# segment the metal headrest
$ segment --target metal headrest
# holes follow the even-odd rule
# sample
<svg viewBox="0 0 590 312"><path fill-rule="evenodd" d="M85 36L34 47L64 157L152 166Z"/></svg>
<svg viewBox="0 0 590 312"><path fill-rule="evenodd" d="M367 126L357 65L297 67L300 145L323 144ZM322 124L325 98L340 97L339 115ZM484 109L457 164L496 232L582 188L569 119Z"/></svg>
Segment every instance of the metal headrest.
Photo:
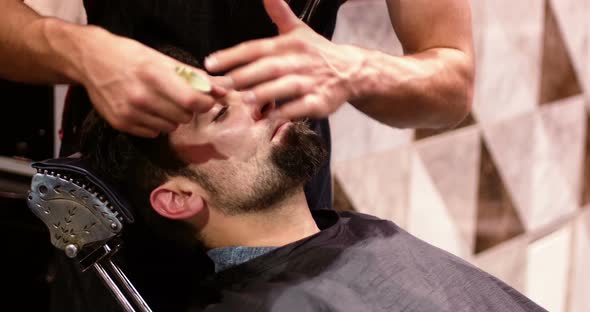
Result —
<svg viewBox="0 0 590 312"><path fill-rule="evenodd" d="M76 157L49 159L31 164L38 172L33 176L27 202L33 213L45 223L49 230L52 244L56 247L65 251L68 256L75 257L82 248L93 246L99 246L119 234L125 224L133 223L134 219L127 201L108 181L92 171L82 158Z"/></svg>

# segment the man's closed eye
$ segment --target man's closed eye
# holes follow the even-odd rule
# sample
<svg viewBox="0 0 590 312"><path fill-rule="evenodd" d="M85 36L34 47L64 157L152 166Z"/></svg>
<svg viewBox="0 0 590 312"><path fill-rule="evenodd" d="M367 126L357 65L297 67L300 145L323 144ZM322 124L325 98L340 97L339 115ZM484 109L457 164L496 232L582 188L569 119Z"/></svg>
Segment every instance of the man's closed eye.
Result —
<svg viewBox="0 0 590 312"><path fill-rule="evenodd" d="M213 122L223 121L225 118L227 110L228 112L229 106L227 105L225 106L223 106L215 116L212 121Z"/></svg>

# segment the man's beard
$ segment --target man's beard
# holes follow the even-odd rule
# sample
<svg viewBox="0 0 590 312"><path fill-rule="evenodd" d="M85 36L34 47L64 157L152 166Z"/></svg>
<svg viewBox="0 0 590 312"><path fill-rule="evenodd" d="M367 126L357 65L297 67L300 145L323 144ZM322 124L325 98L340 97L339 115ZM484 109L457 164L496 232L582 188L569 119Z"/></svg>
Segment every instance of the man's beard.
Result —
<svg viewBox="0 0 590 312"><path fill-rule="evenodd" d="M300 185L312 178L320 169L327 157L327 151L323 142L319 135L309 128L307 124L303 122L294 122L284 133L282 144L273 147L271 154L272 163L286 179L290 179L293 182Z"/></svg>
<svg viewBox="0 0 590 312"><path fill-rule="evenodd" d="M303 184L316 174L327 159L327 151L322 139L303 122L294 122L285 131L280 144L272 147L269 159L265 159L263 164L253 179L252 188L245 194L238 192L230 185L221 181L224 185L213 183L211 193L214 204L226 214L235 215L246 213L266 211L277 207L280 202L302 189Z"/></svg>

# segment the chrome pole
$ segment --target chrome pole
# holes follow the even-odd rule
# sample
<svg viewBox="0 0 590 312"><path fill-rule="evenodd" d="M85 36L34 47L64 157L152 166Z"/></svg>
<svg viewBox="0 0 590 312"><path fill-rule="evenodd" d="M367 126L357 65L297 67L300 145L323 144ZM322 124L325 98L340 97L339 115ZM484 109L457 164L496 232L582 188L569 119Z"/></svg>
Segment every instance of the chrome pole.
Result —
<svg viewBox="0 0 590 312"><path fill-rule="evenodd" d="M108 273L100 263L94 263L93 266L94 269L97 273L100 276L107 286L112 292L119 302L122 308L127 312L136 312L132 305L121 291L118 286Z"/></svg>
<svg viewBox="0 0 590 312"><path fill-rule="evenodd" d="M115 278L122 284L127 293L136 304L138 307L139 311L144 312L152 312L151 308L147 304L133 285L125 275L121 269L114 263L113 263L111 259L107 259L106 264L110 267L111 271L115 273Z"/></svg>

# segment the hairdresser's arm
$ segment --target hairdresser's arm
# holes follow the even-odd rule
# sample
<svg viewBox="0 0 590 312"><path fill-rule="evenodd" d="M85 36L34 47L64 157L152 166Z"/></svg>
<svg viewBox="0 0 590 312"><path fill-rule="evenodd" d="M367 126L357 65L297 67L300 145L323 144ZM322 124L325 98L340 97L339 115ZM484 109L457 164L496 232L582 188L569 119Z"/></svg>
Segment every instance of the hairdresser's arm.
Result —
<svg viewBox="0 0 590 312"><path fill-rule="evenodd" d="M194 113L209 110L214 101L212 97L194 90L173 72L178 62L133 40L118 36L98 27L73 24L54 18L42 17L20 1L14 0L0 0L0 77L17 81L33 83L79 83L85 86L96 109L114 128L140 136L152 137L163 131L170 131L176 128L178 124L190 121ZM222 94L223 90L215 87L213 95Z"/></svg>
<svg viewBox="0 0 590 312"><path fill-rule="evenodd" d="M26 82L41 83L51 83L74 82L79 75L75 67L68 59L67 53L73 53L75 37L63 37L62 35L51 28L59 29L63 31L70 29L83 28L76 25L65 23L60 23L40 16L21 1L11 0L0 0L0 77ZM55 44L56 40L60 40L60 44ZM61 24L59 28L54 24Z"/></svg>
<svg viewBox="0 0 590 312"><path fill-rule="evenodd" d="M326 117L347 101L371 117L394 127L426 127L433 128L450 127L460 122L470 110L473 85L474 71L469 0L387 0L392 23L404 48L405 56L392 56L381 52L348 45L335 44L318 35L295 17L282 0L264 0L267 12L279 30L279 36L248 42L214 54L205 62L209 70L218 71L234 68L229 74L237 89L247 89L251 91L245 93L245 100L264 102L271 100L289 101L279 109L283 116L291 119L305 116Z"/></svg>
<svg viewBox="0 0 590 312"><path fill-rule="evenodd" d="M471 16L468 0L387 0L390 18L404 51L404 56L396 57L377 52L368 52L366 61L368 65L360 69L357 80L360 96L349 101L358 109L378 120L397 127L429 127L434 128L451 127L463 120L471 108L474 79L474 60L472 43Z"/></svg>

